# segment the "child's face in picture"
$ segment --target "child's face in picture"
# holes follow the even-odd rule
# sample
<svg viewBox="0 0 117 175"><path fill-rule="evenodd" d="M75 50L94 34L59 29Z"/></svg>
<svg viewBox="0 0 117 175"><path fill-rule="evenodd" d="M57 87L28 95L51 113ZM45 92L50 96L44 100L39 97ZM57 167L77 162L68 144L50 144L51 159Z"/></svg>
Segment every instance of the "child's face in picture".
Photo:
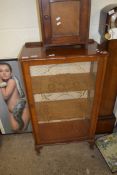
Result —
<svg viewBox="0 0 117 175"><path fill-rule="evenodd" d="M7 81L10 77L11 79L12 73L7 65L0 65L0 77L3 81Z"/></svg>

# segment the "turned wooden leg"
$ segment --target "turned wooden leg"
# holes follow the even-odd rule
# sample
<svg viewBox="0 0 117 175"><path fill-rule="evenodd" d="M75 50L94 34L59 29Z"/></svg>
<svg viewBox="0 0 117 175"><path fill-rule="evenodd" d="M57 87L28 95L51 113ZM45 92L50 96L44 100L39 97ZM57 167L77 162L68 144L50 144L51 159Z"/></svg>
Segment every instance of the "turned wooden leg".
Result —
<svg viewBox="0 0 117 175"><path fill-rule="evenodd" d="M90 148L90 149L94 149L95 141L93 138L92 140L88 140L88 141Z"/></svg>
<svg viewBox="0 0 117 175"><path fill-rule="evenodd" d="M41 152L41 148L42 150L43 146L37 145L35 145L35 150L37 153L38 154L42 153Z"/></svg>

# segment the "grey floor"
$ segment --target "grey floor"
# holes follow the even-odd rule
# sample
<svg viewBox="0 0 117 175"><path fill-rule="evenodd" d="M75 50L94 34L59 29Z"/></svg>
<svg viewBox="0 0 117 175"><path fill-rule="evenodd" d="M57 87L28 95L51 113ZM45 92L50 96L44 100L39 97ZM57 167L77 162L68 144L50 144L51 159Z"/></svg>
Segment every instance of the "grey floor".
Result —
<svg viewBox="0 0 117 175"><path fill-rule="evenodd" d="M89 148L89 144L86 142L81 142L65 144L54 145L48 146L44 146L42 150L40 155L37 155L37 154L34 149L34 142L33 137L31 133L26 134L3 135L2 138L2 142L0 146L0 175L110 175L112 174L110 170L101 155L99 151L96 147L92 150ZM117 175L117 173L114 173L114 175Z"/></svg>

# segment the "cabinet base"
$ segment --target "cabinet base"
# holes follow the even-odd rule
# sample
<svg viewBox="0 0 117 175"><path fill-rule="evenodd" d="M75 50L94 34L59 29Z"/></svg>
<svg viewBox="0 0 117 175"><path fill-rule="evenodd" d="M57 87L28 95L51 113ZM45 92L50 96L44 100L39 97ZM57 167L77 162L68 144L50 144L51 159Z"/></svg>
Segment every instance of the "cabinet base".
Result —
<svg viewBox="0 0 117 175"><path fill-rule="evenodd" d="M99 116L98 122L97 123L96 134L110 133L114 132L113 131L116 119L114 114L107 116Z"/></svg>
<svg viewBox="0 0 117 175"><path fill-rule="evenodd" d="M71 141L60 142L56 142L45 144L35 144L35 150L38 156L39 154L40 156L41 150L42 150L44 146L49 146L58 145L62 145L72 143L76 143L82 141L83 141L82 138L81 140ZM86 141L89 143L89 147L90 149L94 149L95 143L95 139L87 139L89 140L84 140Z"/></svg>

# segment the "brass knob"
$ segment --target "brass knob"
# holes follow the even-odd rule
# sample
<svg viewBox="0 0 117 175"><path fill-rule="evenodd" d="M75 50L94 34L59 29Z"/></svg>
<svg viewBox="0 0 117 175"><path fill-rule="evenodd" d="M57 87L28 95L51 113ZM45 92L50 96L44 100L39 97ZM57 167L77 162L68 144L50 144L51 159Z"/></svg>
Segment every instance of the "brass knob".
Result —
<svg viewBox="0 0 117 175"><path fill-rule="evenodd" d="M106 32L105 37L108 41L111 37L111 34L107 33Z"/></svg>

